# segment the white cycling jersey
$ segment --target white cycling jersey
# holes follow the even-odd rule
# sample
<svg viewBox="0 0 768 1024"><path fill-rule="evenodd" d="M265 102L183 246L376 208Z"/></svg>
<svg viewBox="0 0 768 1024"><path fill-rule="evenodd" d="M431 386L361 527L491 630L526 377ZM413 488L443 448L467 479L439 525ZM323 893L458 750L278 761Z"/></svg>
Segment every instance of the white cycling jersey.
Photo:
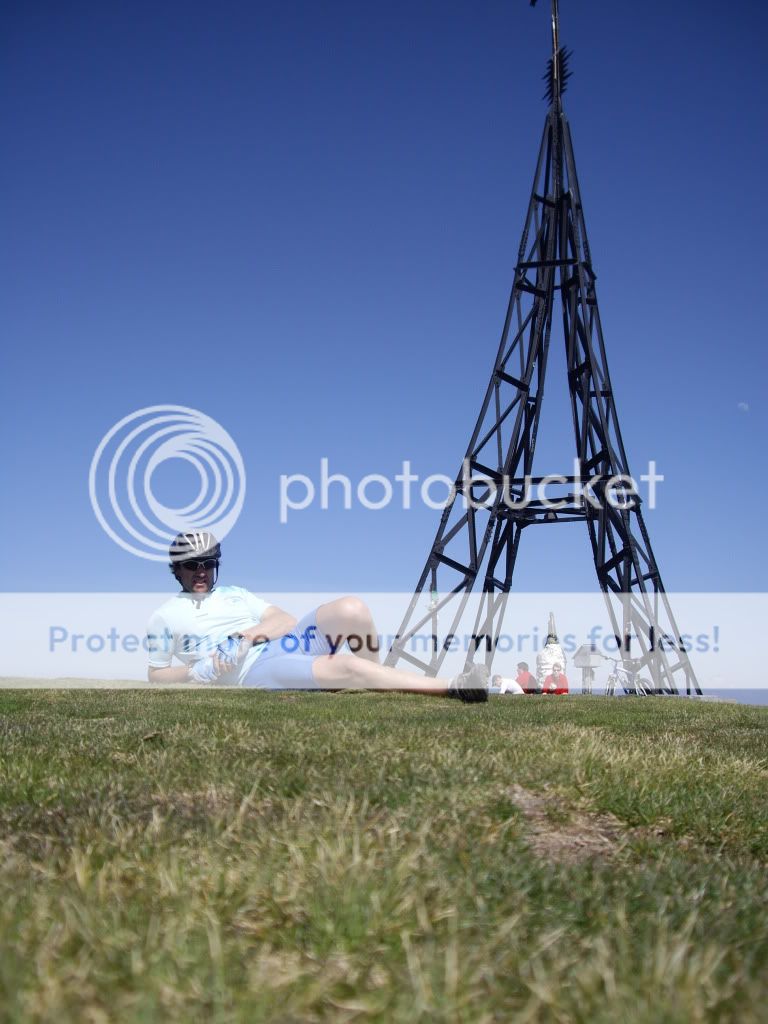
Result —
<svg viewBox="0 0 768 1024"><path fill-rule="evenodd" d="M174 595L153 613L147 628L149 655L149 665L154 668L165 668L171 665L174 656L187 666L212 653L218 644L231 634L245 630L259 623L270 603L243 588L235 586L218 586L210 593L196 594L182 591ZM264 643L252 647L240 667L220 676L217 683L236 685L245 677L263 649Z"/></svg>

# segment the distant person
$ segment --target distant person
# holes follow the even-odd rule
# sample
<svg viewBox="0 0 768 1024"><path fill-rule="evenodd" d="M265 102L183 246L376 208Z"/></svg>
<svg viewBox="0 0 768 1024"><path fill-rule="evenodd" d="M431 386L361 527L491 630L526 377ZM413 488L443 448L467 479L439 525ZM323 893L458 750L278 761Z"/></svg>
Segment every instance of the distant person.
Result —
<svg viewBox="0 0 768 1024"><path fill-rule="evenodd" d="M568 680L562 671L562 667L556 663L553 667L551 674L547 676L544 682L543 692L546 694L567 694L569 690Z"/></svg>
<svg viewBox="0 0 768 1024"><path fill-rule="evenodd" d="M378 634L368 607L357 597L346 597L323 604L298 621L293 615L238 586L217 586L222 546L209 531L195 530L177 535L169 549L170 571L182 589L155 611L148 626L149 682L162 684L192 682L266 689L364 689L411 692L453 697L469 703L488 700L488 669L479 663L451 680L429 680L379 664Z"/></svg>
<svg viewBox="0 0 768 1024"><path fill-rule="evenodd" d="M509 678L502 677L501 675L494 675L492 678L492 685L499 688L499 694L503 695L507 694L512 695L524 695L525 692L516 680Z"/></svg>
<svg viewBox="0 0 768 1024"><path fill-rule="evenodd" d="M536 678L529 670L528 662L522 661L517 664L518 673L515 680L525 694L537 694L540 690Z"/></svg>

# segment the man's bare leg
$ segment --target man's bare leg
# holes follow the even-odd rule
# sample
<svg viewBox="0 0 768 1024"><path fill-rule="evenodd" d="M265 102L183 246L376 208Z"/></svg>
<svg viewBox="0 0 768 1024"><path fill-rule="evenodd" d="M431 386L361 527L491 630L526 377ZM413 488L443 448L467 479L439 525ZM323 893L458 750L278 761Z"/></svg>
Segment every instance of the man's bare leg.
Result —
<svg viewBox="0 0 768 1024"><path fill-rule="evenodd" d="M379 661L379 637L371 612L365 603L357 597L349 596L321 605L317 610L317 624L319 629L329 640L334 651L340 650L346 641L351 652L359 658L378 665Z"/></svg>
<svg viewBox="0 0 768 1024"><path fill-rule="evenodd" d="M445 696L449 689L449 682L443 679L430 679L384 666L377 662L350 655L339 654L317 656L312 663L313 676L321 688L360 689L368 689L380 691L394 691Z"/></svg>
<svg viewBox="0 0 768 1024"><path fill-rule="evenodd" d="M369 609L358 597L345 597L319 607L317 614L318 629L329 638L333 650L337 651L347 642L354 655L334 654L317 656L312 663L313 676L322 690L346 690L365 689L457 697L466 702L485 702L488 698L488 673L485 666L477 665L451 683L444 679L422 677L381 665L379 661L378 634Z"/></svg>

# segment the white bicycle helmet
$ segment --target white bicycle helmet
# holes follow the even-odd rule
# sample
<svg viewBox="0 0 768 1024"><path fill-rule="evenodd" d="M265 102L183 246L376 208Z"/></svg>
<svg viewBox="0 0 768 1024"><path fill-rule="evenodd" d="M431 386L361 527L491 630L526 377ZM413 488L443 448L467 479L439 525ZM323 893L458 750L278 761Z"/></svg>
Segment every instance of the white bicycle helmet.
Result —
<svg viewBox="0 0 768 1024"><path fill-rule="evenodd" d="M202 558L206 557L220 559L221 555L221 549L220 544L216 538L211 532L204 530L195 530L179 533L173 540L169 549L169 555L172 571L177 563L192 558Z"/></svg>

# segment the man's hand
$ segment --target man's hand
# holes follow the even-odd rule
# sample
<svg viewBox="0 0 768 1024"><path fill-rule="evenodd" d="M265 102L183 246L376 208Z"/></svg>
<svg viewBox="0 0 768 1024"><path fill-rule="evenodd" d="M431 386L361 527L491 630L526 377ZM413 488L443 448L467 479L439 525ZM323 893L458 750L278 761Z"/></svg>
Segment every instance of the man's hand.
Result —
<svg viewBox="0 0 768 1024"><path fill-rule="evenodd" d="M196 682L208 685L215 683L222 671L215 662L213 656L206 656L193 663L188 670L188 677L189 681Z"/></svg>
<svg viewBox="0 0 768 1024"><path fill-rule="evenodd" d="M241 665L252 645L250 639L239 633L228 637L218 645L212 657L214 664L220 673L232 671Z"/></svg>

